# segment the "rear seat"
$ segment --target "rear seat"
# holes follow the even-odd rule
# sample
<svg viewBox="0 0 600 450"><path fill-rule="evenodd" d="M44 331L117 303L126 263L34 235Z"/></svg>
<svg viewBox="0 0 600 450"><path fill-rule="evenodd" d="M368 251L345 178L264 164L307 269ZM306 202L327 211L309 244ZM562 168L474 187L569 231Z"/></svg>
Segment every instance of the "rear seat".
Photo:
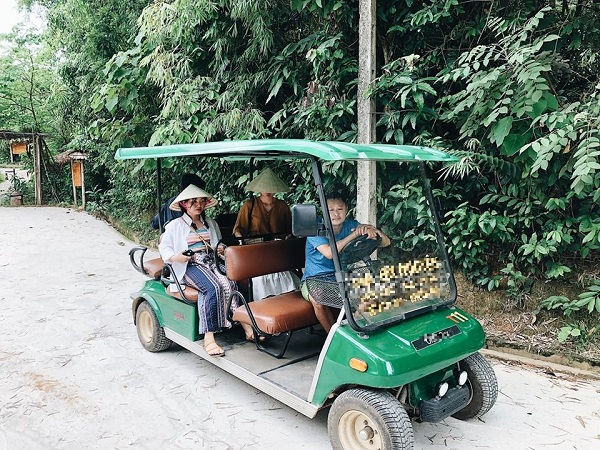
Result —
<svg viewBox="0 0 600 450"><path fill-rule="evenodd" d="M164 265L164 261L160 258L156 258L143 262L143 268L145 273L152 278L156 280L160 280L161 273Z"/></svg>
<svg viewBox="0 0 600 450"><path fill-rule="evenodd" d="M165 262L159 257L144 261L144 256L148 248L143 246L139 246L131 249L129 253L131 263L137 271L158 281L163 281L165 285L171 282L166 277L163 277L163 272L165 269ZM198 291L188 286L186 287L182 286L184 298L179 291L173 292L166 286L166 293L178 299L192 303L198 302Z"/></svg>
<svg viewBox="0 0 600 450"><path fill-rule="evenodd" d="M149 249L144 246L133 247L129 252L130 260L133 267L139 272L156 280L160 280L162 271L164 264L163 260L160 257L144 261L145 252Z"/></svg>
<svg viewBox="0 0 600 450"><path fill-rule="evenodd" d="M286 334L287 338L281 351L276 354L264 348L258 339L254 340L259 349L279 358L284 354L293 331L319 324L310 302L304 299L299 291L294 291L251 302L247 302L245 297L239 291L231 295L240 298L243 304L235 310L231 316L233 321L251 325L255 331L255 335L267 337L275 335ZM272 273L303 269L305 260L305 239L298 239L278 240L254 244L227 247L224 252L226 271L229 279L238 282L251 278Z"/></svg>

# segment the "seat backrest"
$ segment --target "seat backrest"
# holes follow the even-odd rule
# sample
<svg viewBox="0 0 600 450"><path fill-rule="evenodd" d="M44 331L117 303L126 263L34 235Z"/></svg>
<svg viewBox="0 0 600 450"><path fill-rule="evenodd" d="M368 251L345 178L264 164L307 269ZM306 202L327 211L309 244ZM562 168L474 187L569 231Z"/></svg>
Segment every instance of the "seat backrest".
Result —
<svg viewBox="0 0 600 450"><path fill-rule="evenodd" d="M220 229L221 233L224 238L229 237L233 235L233 230L235 223L237 219L237 213L225 213L218 215L215 219Z"/></svg>
<svg viewBox="0 0 600 450"><path fill-rule="evenodd" d="M305 252L306 238L292 238L294 239L280 240L244 245L227 247L224 252L227 277L233 281L239 281L263 275L285 271L290 271L304 268L305 260Z"/></svg>
<svg viewBox="0 0 600 450"><path fill-rule="evenodd" d="M218 215L215 219L215 220L220 227L232 227L234 226L237 219L237 213L225 213Z"/></svg>

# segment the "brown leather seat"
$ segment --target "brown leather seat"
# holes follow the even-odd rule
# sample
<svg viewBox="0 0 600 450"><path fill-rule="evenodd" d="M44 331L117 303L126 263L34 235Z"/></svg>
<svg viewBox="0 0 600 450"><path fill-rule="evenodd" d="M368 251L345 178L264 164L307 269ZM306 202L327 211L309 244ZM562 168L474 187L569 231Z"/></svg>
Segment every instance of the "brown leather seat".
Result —
<svg viewBox="0 0 600 450"><path fill-rule="evenodd" d="M305 257L305 239L289 239L237 246L230 246L225 249L226 270L228 278L238 283L254 277L276 272L300 269L304 267ZM235 310L232 316L233 320L242 323L252 325L252 315L260 335L273 335L288 333L288 343L291 332L319 324L312 304L305 300L299 291L295 291L247 303L248 306L242 305ZM285 349L286 343L283 350L277 357L281 357Z"/></svg>
<svg viewBox="0 0 600 450"><path fill-rule="evenodd" d="M143 265L146 274L156 280L160 280L161 274L164 264L163 260L160 258L156 258L144 262Z"/></svg>
<svg viewBox="0 0 600 450"><path fill-rule="evenodd" d="M312 304L304 299L299 291L289 292L257 301L251 302L248 305L259 329L264 332L270 334L277 334L289 331L304 328L318 324L318 322ZM241 323L252 324L247 308L243 305L236 309L233 315L233 320Z"/></svg>
<svg viewBox="0 0 600 450"><path fill-rule="evenodd" d="M187 300L191 302L198 302L198 297L199 291L186 285L184 290L182 285L183 292ZM178 291L172 292L168 286L165 289L166 293L180 300L184 300Z"/></svg>

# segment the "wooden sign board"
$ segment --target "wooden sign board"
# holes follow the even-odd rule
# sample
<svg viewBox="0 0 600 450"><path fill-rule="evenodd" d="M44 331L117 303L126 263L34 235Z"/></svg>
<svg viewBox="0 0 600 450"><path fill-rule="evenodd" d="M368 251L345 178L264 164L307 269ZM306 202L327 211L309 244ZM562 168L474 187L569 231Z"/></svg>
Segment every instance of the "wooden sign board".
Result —
<svg viewBox="0 0 600 450"><path fill-rule="evenodd" d="M27 149L27 143L25 142L12 142L11 145L11 151L13 155L22 154L26 153Z"/></svg>
<svg viewBox="0 0 600 450"><path fill-rule="evenodd" d="M82 162L78 161L72 161L71 164L72 172L73 186L77 187L81 187L82 185Z"/></svg>

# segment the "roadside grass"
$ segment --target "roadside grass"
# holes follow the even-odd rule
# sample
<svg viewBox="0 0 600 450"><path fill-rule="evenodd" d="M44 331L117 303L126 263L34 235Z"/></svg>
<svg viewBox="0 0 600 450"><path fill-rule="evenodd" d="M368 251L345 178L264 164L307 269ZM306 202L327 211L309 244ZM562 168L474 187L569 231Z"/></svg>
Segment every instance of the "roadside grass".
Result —
<svg viewBox="0 0 600 450"><path fill-rule="evenodd" d="M550 296L563 296L574 300L584 290L581 274L587 272L580 267L579 276L575 275L568 280L554 281L536 281L521 307L516 307L508 296L506 290L500 289L491 292L470 283L462 273L455 273L458 293L457 305L476 317L482 324L487 336L488 343L495 346L521 350L533 355L549 356L558 355L564 357L565 361L586 362L600 369L600 326L597 314L591 314L586 311L578 311L567 318L559 309L552 310L540 309L539 305ZM578 328L581 334L576 336L572 336L560 343L559 335L565 327Z"/></svg>

